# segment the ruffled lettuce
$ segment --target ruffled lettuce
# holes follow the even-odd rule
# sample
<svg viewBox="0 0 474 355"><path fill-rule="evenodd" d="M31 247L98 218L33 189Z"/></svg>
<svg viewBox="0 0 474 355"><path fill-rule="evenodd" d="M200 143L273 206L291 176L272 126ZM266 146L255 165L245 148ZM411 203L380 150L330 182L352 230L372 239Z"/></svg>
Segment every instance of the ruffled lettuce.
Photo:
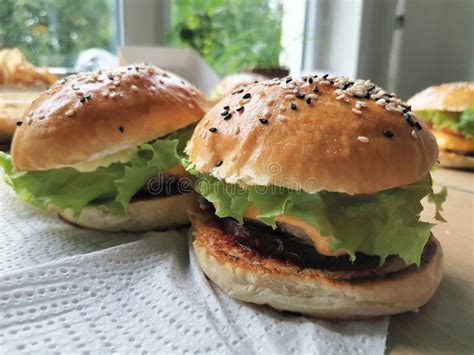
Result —
<svg viewBox="0 0 474 355"><path fill-rule="evenodd" d="M424 120L429 121L433 124L433 128L436 130L447 129L454 132L465 135L465 136L470 138L474 138L474 108L470 108L461 113L457 113L441 111L423 111L417 112L417 116Z"/></svg>
<svg viewBox="0 0 474 355"><path fill-rule="evenodd" d="M368 195L359 195L353 196L342 193L322 191L318 193L310 193L272 186L267 188L251 186L245 189L237 185L228 184L209 175L199 173L192 169L188 170L197 177L195 185L200 194L210 202L216 202L216 215L220 217L231 217L242 223L245 210L252 204L259 210L259 221L276 228L276 217L283 214L299 217L312 226L322 235L331 237L333 250L344 249L354 261L357 252L379 256L381 265L389 255L398 255L408 264L419 264L423 248L429 237L432 224L419 221L419 215L423 208L420 201L426 196L435 203L437 220L444 221L440 213L442 204L446 197L446 188L435 194L432 188L432 181L429 174L422 180L402 188L395 188Z"/></svg>
<svg viewBox="0 0 474 355"><path fill-rule="evenodd" d="M77 217L83 208L91 205L105 209L110 213L119 217L126 217L129 203L131 199L140 188L146 184L148 180L160 171L170 168L179 164L182 157L184 146L195 126L189 126L162 139L141 145L129 151L130 160L125 163L114 163L106 167L100 167L91 172L81 172L71 167L31 172L17 172L13 169L11 157L0 151L0 165L5 171L4 179L15 191L20 198L45 211L52 205L61 212L67 209L71 209Z"/></svg>

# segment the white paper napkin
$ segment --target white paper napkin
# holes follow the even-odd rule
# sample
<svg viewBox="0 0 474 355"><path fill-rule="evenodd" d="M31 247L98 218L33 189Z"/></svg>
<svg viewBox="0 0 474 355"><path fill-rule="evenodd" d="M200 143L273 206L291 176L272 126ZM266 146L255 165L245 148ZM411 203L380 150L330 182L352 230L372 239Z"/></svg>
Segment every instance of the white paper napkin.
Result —
<svg viewBox="0 0 474 355"><path fill-rule="evenodd" d="M268 308L242 303L229 298L207 280L196 263L187 232L132 234L108 234L77 229L59 220L43 215L24 203L17 201L13 193L1 181L0 192L0 353L91 352L163 353L276 354L344 354L349 353L380 354L384 351L389 317L369 321L333 322L283 315Z"/></svg>

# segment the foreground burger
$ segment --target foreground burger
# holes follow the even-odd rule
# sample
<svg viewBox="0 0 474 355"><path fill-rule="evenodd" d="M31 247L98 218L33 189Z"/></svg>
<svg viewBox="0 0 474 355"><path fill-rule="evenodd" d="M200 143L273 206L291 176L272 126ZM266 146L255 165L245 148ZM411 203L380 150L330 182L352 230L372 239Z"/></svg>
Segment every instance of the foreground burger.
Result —
<svg viewBox="0 0 474 355"><path fill-rule="evenodd" d="M214 90L214 96L220 98L229 94L233 92L237 88L241 86L251 84L257 81L267 80L268 78L262 75L254 73L235 73L226 76L222 80Z"/></svg>
<svg viewBox="0 0 474 355"><path fill-rule="evenodd" d="M5 179L21 198L44 210L49 209L57 210L65 220L89 228L114 231L122 230L139 231L162 229L187 223L186 209L193 197L189 194L180 194L181 177L187 175L179 164L180 154L194 127L194 123L203 116L206 103L199 91L179 77L152 66L139 65L116 70L74 75L61 81L42 94L29 108L21 120L17 122L18 127L12 144L11 158L5 154L0 155L0 164L6 172Z"/></svg>
<svg viewBox="0 0 474 355"><path fill-rule="evenodd" d="M437 160L438 150L434 137L416 118L405 103L368 81L330 78L326 75L298 80L289 77L250 85L226 97L206 115L196 128L187 146L188 170L198 177L195 188L210 203L207 209L197 209L192 212L191 221L195 229L194 249L198 262L207 276L233 298L259 304L268 304L277 309L330 318L354 318L398 313L415 309L425 303L435 292L442 275L442 248L431 232L432 224L419 221L421 199L426 196L436 204L438 219L442 219L438 212L446 193L434 194L429 170Z"/></svg>
<svg viewBox="0 0 474 355"><path fill-rule="evenodd" d="M439 158L441 166L457 168L474 169L474 83L449 83L431 87L424 90L412 97L408 102L416 113L431 129L437 140L440 150Z"/></svg>

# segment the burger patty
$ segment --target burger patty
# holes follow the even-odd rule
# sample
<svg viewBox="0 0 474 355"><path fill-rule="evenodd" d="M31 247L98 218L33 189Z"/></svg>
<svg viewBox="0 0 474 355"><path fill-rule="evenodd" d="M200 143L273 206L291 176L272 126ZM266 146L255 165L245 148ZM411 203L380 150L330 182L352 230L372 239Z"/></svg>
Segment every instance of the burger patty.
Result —
<svg viewBox="0 0 474 355"><path fill-rule="evenodd" d="M474 157L474 151L461 151L449 149L442 149L445 151L449 153L453 153L456 154L470 157Z"/></svg>
<svg viewBox="0 0 474 355"><path fill-rule="evenodd" d="M382 277L386 278L388 274L411 270L415 265L408 266L403 260L396 256L389 256L382 267L380 267L380 258L376 256L371 256L356 252L356 259L353 263L348 255L336 256L326 256L318 253L314 247L302 241L301 236L296 237L288 232L288 226L279 227L275 230L263 224L250 221L241 225L232 218L223 218L221 222L221 226L226 235L233 239L236 244L264 258L274 259L286 262L304 269L315 269L333 272L347 272L348 278L360 281ZM429 261L436 252L436 244L429 240L422 254L421 265Z"/></svg>
<svg viewBox="0 0 474 355"><path fill-rule="evenodd" d="M149 179L145 185L132 197L132 200L143 200L169 196L179 194L193 193L190 184L190 180L187 178L183 178L163 173L158 173L157 175Z"/></svg>

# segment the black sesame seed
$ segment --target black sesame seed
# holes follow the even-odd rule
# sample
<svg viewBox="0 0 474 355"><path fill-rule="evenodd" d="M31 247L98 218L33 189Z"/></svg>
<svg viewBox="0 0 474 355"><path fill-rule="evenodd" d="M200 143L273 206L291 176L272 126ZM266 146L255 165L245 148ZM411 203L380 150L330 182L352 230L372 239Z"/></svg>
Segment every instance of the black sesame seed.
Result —
<svg viewBox="0 0 474 355"><path fill-rule="evenodd" d="M118 128L121 133L124 133L124 128L125 127L121 126Z"/></svg>
<svg viewBox="0 0 474 355"><path fill-rule="evenodd" d="M232 116L232 114L228 113L224 118L224 120L230 120Z"/></svg>
<svg viewBox="0 0 474 355"><path fill-rule="evenodd" d="M85 98L88 100L90 100L92 97L93 96L89 93L85 95Z"/></svg>
<svg viewBox="0 0 474 355"><path fill-rule="evenodd" d="M247 99L251 98L251 94L250 93L246 93L243 97L243 99Z"/></svg>
<svg viewBox="0 0 474 355"><path fill-rule="evenodd" d="M244 110L244 106L241 106L237 108L236 111L239 112L243 111Z"/></svg>
<svg viewBox="0 0 474 355"><path fill-rule="evenodd" d="M230 107L228 106L224 106L223 109L227 111L229 111Z"/></svg>
<svg viewBox="0 0 474 355"><path fill-rule="evenodd" d="M222 165L223 163L223 161L222 160L218 160L215 164L215 167L218 167Z"/></svg>
<svg viewBox="0 0 474 355"><path fill-rule="evenodd" d="M245 89L241 89L235 92L238 94L239 94L243 92L244 90Z"/></svg>
<svg viewBox="0 0 474 355"><path fill-rule="evenodd" d="M228 113L227 109L226 111L221 112L220 116L221 115L222 116L226 116Z"/></svg>
<svg viewBox="0 0 474 355"><path fill-rule="evenodd" d="M305 95L306 94L301 93L297 95L296 94L296 98L300 99L304 99Z"/></svg>
<svg viewBox="0 0 474 355"><path fill-rule="evenodd" d="M419 122L415 122L415 127L419 130L423 129L422 128L421 124Z"/></svg>
<svg viewBox="0 0 474 355"><path fill-rule="evenodd" d="M264 124L268 124L269 122L270 121L266 118L259 118L260 123Z"/></svg>
<svg viewBox="0 0 474 355"><path fill-rule="evenodd" d="M260 81L256 80L254 82L255 84L259 82Z"/></svg>
<svg viewBox="0 0 474 355"><path fill-rule="evenodd" d="M21 121L20 121L16 122L17 127L18 126L20 126L24 123Z"/></svg>
<svg viewBox="0 0 474 355"><path fill-rule="evenodd" d="M313 82L313 78L309 78L308 80L309 84L312 84Z"/></svg>
<svg viewBox="0 0 474 355"><path fill-rule="evenodd" d="M209 128L209 131L212 133L216 133L217 132L217 128L213 127Z"/></svg>
<svg viewBox="0 0 474 355"><path fill-rule="evenodd" d="M404 113L403 116L405 120L409 125L413 127L415 126L415 122L413 120L412 116L408 113Z"/></svg>
<svg viewBox="0 0 474 355"><path fill-rule="evenodd" d="M312 100L311 99L309 96L306 100L306 102L309 106L310 105Z"/></svg>
<svg viewBox="0 0 474 355"><path fill-rule="evenodd" d="M327 79L329 74L325 74L321 77L324 79Z"/></svg>
<svg viewBox="0 0 474 355"><path fill-rule="evenodd" d="M80 103L84 104L86 102L86 98L84 96L80 98Z"/></svg>
<svg viewBox="0 0 474 355"><path fill-rule="evenodd" d="M290 107L292 110L296 110L297 109L297 105L295 103L291 103Z"/></svg>
<svg viewBox="0 0 474 355"><path fill-rule="evenodd" d="M320 91L318 87L316 85L313 90L313 92L318 93Z"/></svg>
<svg viewBox="0 0 474 355"><path fill-rule="evenodd" d="M394 135L394 133L389 130L384 130L383 132L384 136L388 138L392 138Z"/></svg>
<svg viewBox="0 0 474 355"><path fill-rule="evenodd" d="M303 81L306 82L309 80L305 77L304 79L303 77Z"/></svg>
<svg viewBox="0 0 474 355"><path fill-rule="evenodd" d="M288 84L289 83L292 81L292 78L288 78L285 82Z"/></svg>
<svg viewBox="0 0 474 355"><path fill-rule="evenodd" d="M342 90L346 90L347 89L354 84L353 82L349 82L347 83L343 86Z"/></svg>

